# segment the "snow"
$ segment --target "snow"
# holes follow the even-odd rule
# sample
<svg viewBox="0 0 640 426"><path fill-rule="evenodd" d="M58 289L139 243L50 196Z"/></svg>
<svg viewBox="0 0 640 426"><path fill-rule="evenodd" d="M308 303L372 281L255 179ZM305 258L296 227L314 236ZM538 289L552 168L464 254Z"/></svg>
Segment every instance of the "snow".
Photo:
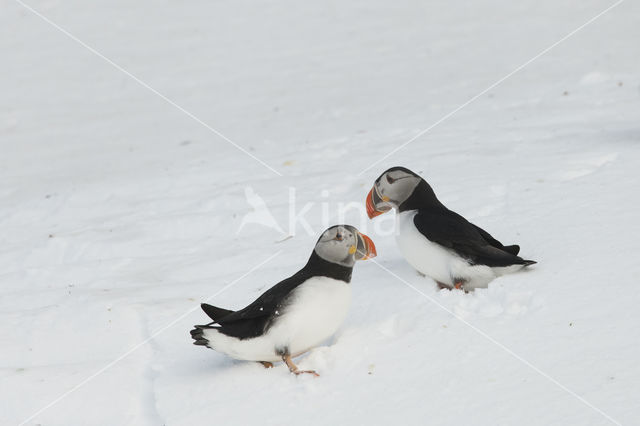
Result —
<svg viewBox="0 0 640 426"><path fill-rule="evenodd" d="M634 424L638 417L640 297L636 285L639 267L640 61L637 56L639 3L626 0L393 155L368 167L608 7L611 1L436 2L311 2L302 7L288 2L95 2L36 0L27 4L281 173L281 177L47 23L16 1L4 1L0 18L0 148L0 400L0 424L60 425L303 424ZM354 201L361 207L375 177L392 165L403 165L425 176L443 202L507 243L520 243L523 256L540 262L529 271L501 277L471 295L437 290L431 280L418 276L398 253L386 214L369 223L354 207L344 217L374 239L379 257L355 265L351 311L336 337L296 361L302 369L316 369L322 377L295 377L281 364L267 371L260 364L235 361L191 344L190 327L207 320L197 305L206 300L226 308L240 308L303 265L327 218ZM243 217L264 201L278 224L243 223ZM312 202L305 216L313 235L299 221L294 238L288 238L290 212L299 213Z"/></svg>

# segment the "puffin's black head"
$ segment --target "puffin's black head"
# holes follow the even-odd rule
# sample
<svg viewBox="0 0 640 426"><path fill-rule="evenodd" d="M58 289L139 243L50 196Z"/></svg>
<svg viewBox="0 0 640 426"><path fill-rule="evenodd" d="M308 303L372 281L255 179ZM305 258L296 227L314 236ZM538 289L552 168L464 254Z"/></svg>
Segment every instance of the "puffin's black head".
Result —
<svg viewBox="0 0 640 426"><path fill-rule="evenodd" d="M356 260L365 260L376 256L376 249L372 240L367 236L359 232L355 227L348 225L337 225L329 228L323 232L316 244L314 251L318 256L327 261L349 267L353 266Z"/></svg>
<svg viewBox="0 0 640 426"><path fill-rule="evenodd" d="M375 182L367 197L366 201L367 213L370 219L377 216L401 205L411 197L415 190L419 187L422 182L426 183L420 176L408 169L403 167L392 167L383 173Z"/></svg>

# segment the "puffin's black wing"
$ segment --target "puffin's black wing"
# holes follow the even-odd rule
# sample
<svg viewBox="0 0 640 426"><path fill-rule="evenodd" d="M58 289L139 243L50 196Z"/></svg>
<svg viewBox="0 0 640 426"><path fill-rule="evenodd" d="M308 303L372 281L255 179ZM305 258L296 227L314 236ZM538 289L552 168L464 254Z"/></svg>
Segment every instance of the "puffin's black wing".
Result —
<svg viewBox="0 0 640 426"><path fill-rule="evenodd" d="M505 247L486 232L472 224L456 213L448 210L442 211L419 211L414 218L414 223L417 228L425 237L431 241L453 250L463 257L475 264L480 264L493 267L536 263L531 261L527 261L512 253L515 251L513 246Z"/></svg>
<svg viewBox="0 0 640 426"><path fill-rule="evenodd" d="M493 237L486 231L474 224L469 222L478 232L484 240L494 247L505 251L514 255L518 255L520 248L518 245L514 245L504 246L501 242L497 240Z"/></svg>
<svg viewBox="0 0 640 426"><path fill-rule="evenodd" d="M220 332L224 334L242 339L256 337L263 334L272 319L278 315L280 310L287 302L288 297L292 290L301 284L309 277L304 269L294 275L280 282L268 290L249 305L238 311L229 311L217 308L213 316L209 314L203 305L203 309L214 321L214 323L202 326L196 326L196 329L201 328L215 328ZM229 314L213 318L218 314L223 311ZM208 308L212 305L206 305Z"/></svg>

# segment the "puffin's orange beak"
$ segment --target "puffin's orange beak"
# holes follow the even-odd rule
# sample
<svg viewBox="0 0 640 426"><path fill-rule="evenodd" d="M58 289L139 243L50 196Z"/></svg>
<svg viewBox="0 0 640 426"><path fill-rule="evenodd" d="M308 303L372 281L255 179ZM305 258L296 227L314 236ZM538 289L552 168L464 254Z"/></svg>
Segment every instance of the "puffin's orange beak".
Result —
<svg viewBox="0 0 640 426"><path fill-rule="evenodd" d="M368 194L366 200L366 206L368 217L371 219L385 212L386 211L381 211L376 209L373 199L373 192L375 188L372 188Z"/></svg>
<svg viewBox="0 0 640 426"><path fill-rule="evenodd" d="M376 248L373 242L367 235L360 233L365 245L365 256L360 260L365 260L373 258L377 256Z"/></svg>

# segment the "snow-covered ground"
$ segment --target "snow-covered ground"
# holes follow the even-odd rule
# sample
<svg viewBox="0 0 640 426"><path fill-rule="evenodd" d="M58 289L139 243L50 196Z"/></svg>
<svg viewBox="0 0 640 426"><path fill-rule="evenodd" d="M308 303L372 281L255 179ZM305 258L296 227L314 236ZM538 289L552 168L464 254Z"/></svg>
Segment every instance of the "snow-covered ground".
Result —
<svg viewBox="0 0 640 426"><path fill-rule="evenodd" d="M401 424L565 425L638 424L640 301L637 282L640 271L640 75L638 1L626 0L399 151L364 172L360 172L614 3L602 0L573 1L387 2L271 2L31 1L30 6L278 171L278 175L13 0L4 0L0 22L0 424L84 425ZM299 360L300 367L319 370L321 378L292 376L282 364L268 370L254 363L238 362L190 343L189 328L207 320L197 305L208 298L221 307L240 308L303 265L323 227L324 208L335 218L340 203L361 203L376 176L392 165L404 165L423 174L446 204L508 243L520 243L523 256L540 261L530 271L503 277L473 294L437 290L431 280L418 276L399 255L393 236L380 233L353 208L345 220L361 227L377 243L379 264L361 261L354 270L352 310L336 337ZM245 194L264 201L286 234L288 230L290 191L295 191L295 212L314 202L306 217L314 236L298 225L294 238L250 222L237 232L250 207Z"/></svg>

